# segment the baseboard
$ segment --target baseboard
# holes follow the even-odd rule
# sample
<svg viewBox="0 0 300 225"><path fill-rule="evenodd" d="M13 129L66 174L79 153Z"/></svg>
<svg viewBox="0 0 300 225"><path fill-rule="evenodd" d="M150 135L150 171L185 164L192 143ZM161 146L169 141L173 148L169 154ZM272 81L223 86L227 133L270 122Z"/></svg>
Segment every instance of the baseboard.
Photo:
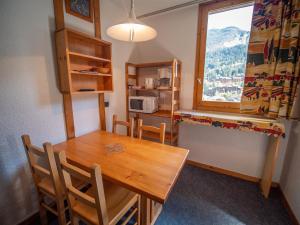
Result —
<svg viewBox="0 0 300 225"><path fill-rule="evenodd" d="M297 219L297 218L294 213L284 194L281 187L280 188L280 184L279 186L278 190L279 189L282 200L283 203L285 208L286 208L289 215L294 225L300 225L300 223Z"/></svg>
<svg viewBox="0 0 300 225"><path fill-rule="evenodd" d="M233 177L248 181L256 183L259 183L261 179L260 178L247 175L232 171L205 164L190 160L187 160L186 163L190 165L191 165L204 169L221 174L227 175ZM275 182L272 182L272 187L279 187L279 183Z"/></svg>

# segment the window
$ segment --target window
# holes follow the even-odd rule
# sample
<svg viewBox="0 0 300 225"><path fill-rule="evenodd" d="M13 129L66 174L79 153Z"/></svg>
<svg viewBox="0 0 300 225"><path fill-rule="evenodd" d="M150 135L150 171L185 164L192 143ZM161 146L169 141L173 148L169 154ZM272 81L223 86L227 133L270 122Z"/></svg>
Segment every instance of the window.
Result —
<svg viewBox="0 0 300 225"><path fill-rule="evenodd" d="M252 17L253 9L253 2L242 0L230 0L209 4L199 7L199 13L197 49L195 82L194 105L195 109L218 111L238 112L243 88L246 64L248 47Z"/></svg>

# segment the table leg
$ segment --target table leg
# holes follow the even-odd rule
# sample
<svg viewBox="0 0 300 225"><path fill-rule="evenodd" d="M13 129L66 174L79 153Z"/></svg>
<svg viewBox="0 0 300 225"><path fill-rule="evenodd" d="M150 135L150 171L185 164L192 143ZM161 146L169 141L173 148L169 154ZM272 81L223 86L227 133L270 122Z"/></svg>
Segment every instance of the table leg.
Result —
<svg viewBox="0 0 300 225"><path fill-rule="evenodd" d="M162 204L159 203L151 200L150 203L151 201L150 205L151 211L151 217L150 222L151 220L151 225L154 225L160 214L162 210Z"/></svg>
<svg viewBox="0 0 300 225"><path fill-rule="evenodd" d="M151 212L149 211L151 211L150 206L150 202L152 201L146 197L142 195L141 198L141 225L150 225Z"/></svg>
<svg viewBox="0 0 300 225"><path fill-rule="evenodd" d="M264 169L262 178L260 184L261 189L263 194L265 198L268 198L272 183L272 180L278 155L278 153L280 142L280 137L269 136L269 142L266 159Z"/></svg>

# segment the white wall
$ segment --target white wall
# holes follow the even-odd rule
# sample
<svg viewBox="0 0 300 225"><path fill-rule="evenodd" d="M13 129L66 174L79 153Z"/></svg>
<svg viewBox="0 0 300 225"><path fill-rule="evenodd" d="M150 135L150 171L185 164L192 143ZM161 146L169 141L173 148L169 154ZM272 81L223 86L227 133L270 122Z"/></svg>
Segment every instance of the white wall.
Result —
<svg viewBox="0 0 300 225"><path fill-rule="evenodd" d="M289 143L288 142L286 157L283 170L282 175L280 182L280 185L283 191L286 198L299 222L300 222L300 122L294 122L291 127Z"/></svg>
<svg viewBox="0 0 300 225"><path fill-rule="evenodd" d="M8 1L1 1L0 14L0 57L0 152L0 224L9 225L15 224L37 211L36 196L25 154L22 145L20 136L25 133L30 134L33 142L39 145L46 141L57 143L66 139L62 103L62 96L59 91L57 84L56 63L53 38L54 24L53 0L12 0ZM106 110L108 128L110 128L112 111L125 118L125 97L124 62L128 60L133 46L127 43L113 42L113 64L115 93L104 97L110 102L110 107ZM97 99L93 95L83 97L76 97L74 103L76 135L97 129L99 121ZM101 2L101 14L103 31L109 25L117 20L123 19L126 15L125 11L114 1L106 0ZM93 26L86 22L81 22L73 17L67 17L66 22L79 29L92 33ZM103 34L104 39L111 41Z"/></svg>
<svg viewBox="0 0 300 225"><path fill-rule="evenodd" d="M34 188L20 137L24 133L30 134L33 142L39 145L47 140L56 143L66 140L62 104L62 97L57 87L56 63L53 39L54 23L53 6L51 0L12 0L1 1L0 14L0 107L0 223L6 225L15 224L35 212L37 208ZM159 36L155 41L139 45L134 50L131 44L111 40L106 36L104 31L108 26L117 22L126 16L122 3L116 0L101 0L101 12L103 39L113 42L114 93L104 97L110 102L110 107L106 110L108 130L110 130L112 113L116 113L125 120L125 90L124 63L129 60L136 61L147 61L169 59L175 56L183 61L182 104L183 108L191 108L192 104L197 11L196 6L160 16L150 18L146 21L156 28ZM266 138L262 135L189 125L182 125L181 129L180 144L191 149L191 159L254 176L260 176L261 169L265 154L264 149ZM96 97L91 96L75 97L74 103L76 134L79 135L98 128L98 107ZM65 21L74 27L92 33L92 26L68 16ZM274 180L278 180L281 169L280 162ZM287 183L286 190L290 190L291 179Z"/></svg>
<svg viewBox="0 0 300 225"><path fill-rule="evenodd" d="M265 135L261 134L245 132L186 124L182 124L180 130L179 145L190 149L189 159L206 164L256 177L261 177L266 153L266 147L268 139ZM138 44L134 50L132 61L145 62L164 60L169 60L175 57L181 60L183 64L183 71L181 95L181 107L187 109L192 109L194 78L194 71L196 47L197 25L198 6L193 6L187 8L147 18L144 22L154 27L158 33L158 37L152 41ZM273 181L279 181L285 148L286 140L282 142L281 154ZM289 123L286 127L289 128Z"/></svg>

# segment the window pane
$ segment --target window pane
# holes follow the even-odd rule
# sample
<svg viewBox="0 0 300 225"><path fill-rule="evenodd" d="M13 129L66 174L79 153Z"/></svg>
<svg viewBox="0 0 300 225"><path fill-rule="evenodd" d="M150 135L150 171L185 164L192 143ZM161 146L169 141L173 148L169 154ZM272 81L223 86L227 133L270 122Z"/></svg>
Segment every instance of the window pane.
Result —
<svg viewBox="0 0 300 225"><path fill-rule="evenodd" d="M248 6L215 13L210 13L208 17L205 63L204 74L203 93L202 97L204 101L235 102L240 102L243 86L245 71L248 46L251 25L253 6Z"/></svg>

